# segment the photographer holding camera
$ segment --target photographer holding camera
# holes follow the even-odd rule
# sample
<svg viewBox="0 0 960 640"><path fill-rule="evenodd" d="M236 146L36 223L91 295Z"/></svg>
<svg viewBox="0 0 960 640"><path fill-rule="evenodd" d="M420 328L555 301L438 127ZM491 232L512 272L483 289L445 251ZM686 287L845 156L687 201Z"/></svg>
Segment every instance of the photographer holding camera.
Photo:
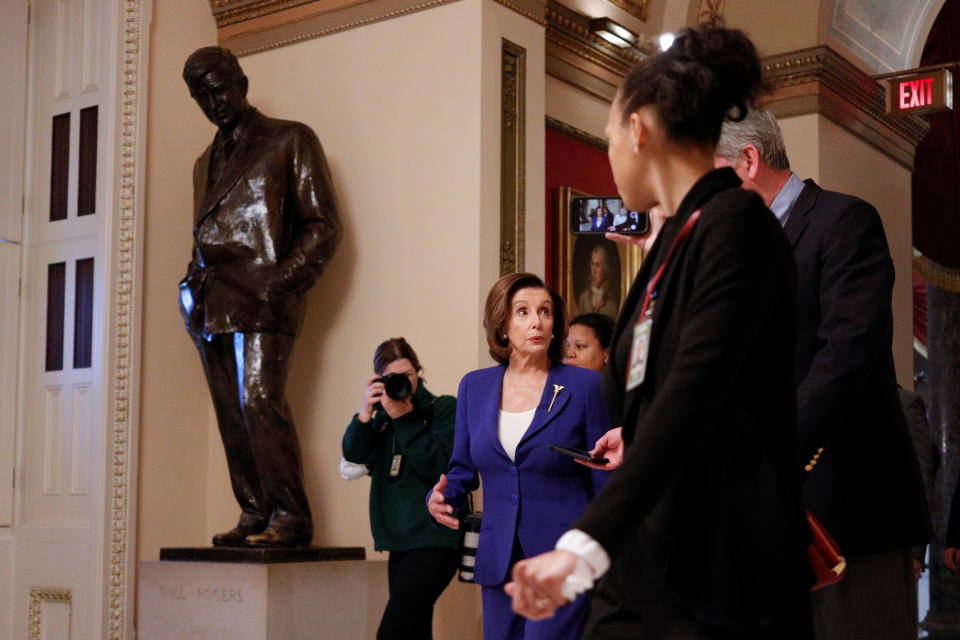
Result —
<svg viewBox="0 0 960 640"><path fill-rule="evenodd" d="M366 382L362 406L349 425L342 441L343 456L348 461L367 465L372 479L369 505L371 525L376 551L389 551L388 574L390 596L377 633L377 640L399 638L420 640L432 638L433 605L453 576L459 564L459 532L435 527L423 505L424 497L447 467L453 446L456 400L453 396L435 396L426 389L420 376L422 369L416 354L403 337L388 339L377 347L374 357L375 375Z"/></svg>

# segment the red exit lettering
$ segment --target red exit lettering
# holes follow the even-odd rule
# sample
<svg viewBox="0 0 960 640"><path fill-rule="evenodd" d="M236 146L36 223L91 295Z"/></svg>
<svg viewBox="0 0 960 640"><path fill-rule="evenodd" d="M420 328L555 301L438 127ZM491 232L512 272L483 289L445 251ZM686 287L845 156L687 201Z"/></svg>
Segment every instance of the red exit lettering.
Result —
<svg viewBox="0 0 960 640"><path fill-rule="evenodd" d="M920 78L922 79L904 81L899 84L899 102L901 110L925 106L933 103L933 87L934 78Z"/></svg>

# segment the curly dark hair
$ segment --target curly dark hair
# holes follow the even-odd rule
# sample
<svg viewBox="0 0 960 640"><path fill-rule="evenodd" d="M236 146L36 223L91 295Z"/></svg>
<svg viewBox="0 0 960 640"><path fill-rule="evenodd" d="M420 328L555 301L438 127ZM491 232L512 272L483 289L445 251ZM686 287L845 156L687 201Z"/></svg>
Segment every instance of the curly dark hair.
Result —
<svg viewBox="0 0 960 640"><path fill-rule="evenodd" d="M589 313L576 316L570 323L570 327L577 325L582 325L591 329L598 340L602 348L606 349L609 347L615 327L615 321L610 317L606 315L598 313Z"/></svg>
<svg viewBox="0 0 960 640"><path fill-rule="evenodd" d="M713 21L694 28L681 29L670 49L642 61L630 71L620 86L618 97L624 120L643 106L653 105L669 139L712 147L718 142L724 118L740 121L757 99L769 87L762 77L761 68L755 47L741 30L723 28Z"/></svg>

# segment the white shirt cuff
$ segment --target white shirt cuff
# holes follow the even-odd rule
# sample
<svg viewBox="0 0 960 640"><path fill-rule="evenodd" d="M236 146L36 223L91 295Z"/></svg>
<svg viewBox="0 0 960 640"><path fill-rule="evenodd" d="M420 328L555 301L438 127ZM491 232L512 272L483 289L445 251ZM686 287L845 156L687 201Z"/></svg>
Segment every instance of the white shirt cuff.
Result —
<svg viewBox="0 0 960 640"><path fill-rule="evenodd" d="M578 556L578 562L573 572L566 578L562 587L563 596L569 600L573 600L580 594L593 587L594 582L608 570L610 565L610 560L608 555L598 542L581 530L573 529L563 534L555 545L555 549L571 552Z"/></svg>

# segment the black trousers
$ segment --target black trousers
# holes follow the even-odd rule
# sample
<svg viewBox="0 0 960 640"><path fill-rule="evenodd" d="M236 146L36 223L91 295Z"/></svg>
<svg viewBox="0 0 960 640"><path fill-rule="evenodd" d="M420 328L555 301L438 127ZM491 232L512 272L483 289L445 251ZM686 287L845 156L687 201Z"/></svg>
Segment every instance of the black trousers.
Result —
<svg viewBox="0 0 960 640"><path fill-rule="evenodd" d="M434 604L448 584L459 566L460 553L458 549L438 548L420 548L410 550L389 552L388 575L390 594L377 634L377 640L431 640Z"/></svg>
<svg viewBox="0 0 960 640"><path fill-rule="evenodd" d="M228 333L196 338L196 343L207 379L227 460L233 492L242 509L241 524L271 523L309 534L313 531L309 505L303 488L301 450L284 391L294 336L265 333Z"/></svg>

